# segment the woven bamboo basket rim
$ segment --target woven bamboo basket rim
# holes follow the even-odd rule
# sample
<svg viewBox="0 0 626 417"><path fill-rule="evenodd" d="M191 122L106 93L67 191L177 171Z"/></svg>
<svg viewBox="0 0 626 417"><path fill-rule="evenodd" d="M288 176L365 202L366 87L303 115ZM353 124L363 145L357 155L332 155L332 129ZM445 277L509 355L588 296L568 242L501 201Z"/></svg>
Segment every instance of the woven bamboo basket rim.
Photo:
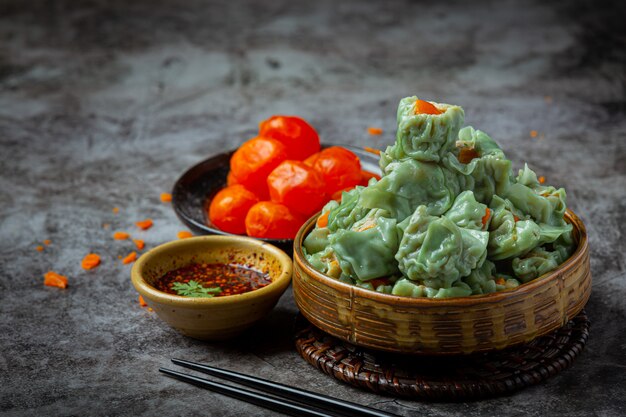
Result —
<svg viewBox="0 0 626 417"><path fill-rule="evenodd" d="M431 307L452 306L456 307L483 304L496 303L514 296L522 296L551 281L558 280L564 272L570 270L582 261L588 249L588 239L585 225L573 211L567 209L564 216L565 220L572 225L577 246L573 254L555 270L546 273L537 278L512 289L498 291L493 293L440 299L404 297L369 290L345 283L319 272L307 261L302 248L303 241L315 224L321 212L314 215L301 227L294 240L294 261L298 263L302 269L306 270L311 278L341 292L351 292L355 297L359 296L385 303L390 303L401 307L408 306Z"/></svg>
<svg viewBox="0 0 626 417"><path fill-rule="evenodd" d="M584 309L562 327L522 345L512 346L502 350L454 356L413 356L374 350L354 345L324 332L310 323L300 313L296 320L294 341L298 352L310 365L338 380L361 389L384 395L439 402L471 401L511 394L527 387L538 384L568 368L583 351L588 339L590 323Z"/></svg>

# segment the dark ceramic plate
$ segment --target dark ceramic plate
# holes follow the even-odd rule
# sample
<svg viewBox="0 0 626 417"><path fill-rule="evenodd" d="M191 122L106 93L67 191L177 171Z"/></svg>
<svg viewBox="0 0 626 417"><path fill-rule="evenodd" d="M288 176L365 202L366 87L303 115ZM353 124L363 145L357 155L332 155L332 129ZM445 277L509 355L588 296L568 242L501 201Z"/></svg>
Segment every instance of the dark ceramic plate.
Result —
<svg viewBox="0 0 626 417"><path fill-rule="evenodd" d="M182 175L175 184L172 193L172 203L175 211L180 220L196 234L203 235L210 234L233 235L218 229L210 223L207 214L207 209L214 194L226 185L226 180L229 169L230 156L236 151L232 150L211 157L193 166ZM361 148L345 145L323 144L322 147L341 146L352 151L360 158L362 169L379 174L380 170L377 156ZM260 239L278 247L290 254L292 253L293 239Z"/></svg>

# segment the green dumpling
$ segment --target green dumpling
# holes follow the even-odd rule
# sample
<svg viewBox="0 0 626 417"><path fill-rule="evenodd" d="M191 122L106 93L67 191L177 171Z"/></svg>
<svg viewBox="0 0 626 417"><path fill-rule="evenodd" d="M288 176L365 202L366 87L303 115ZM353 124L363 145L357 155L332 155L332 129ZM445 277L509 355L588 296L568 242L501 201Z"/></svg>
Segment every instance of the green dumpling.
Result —
<svg viewBox="0 0 626 417"><path fill-rule="evenodd" d="M513 259L512 266L515 276L523 282L527 282L557 268L560 263L561 263L558 251L549 251L542 247L537 247L522 257Z"/></svg>
<svg viewBox="0 0 626 417"><path fill-rule="evenodd" d="M382 170L386 173L386 167L390 162L403 160L408 158L425 162L438 162L442 156L453 148L459 131L464 121L464 113L461 107L447 104L431 103L443 113L437 115L420 113L416 114L415 109L418 98L414 96L402 99L398 105L397 118L397 131L395 144L389 147L381 156L380 164Z"/></svg>
<svg viewBox="0 0 626 417"><path fill-rule="evenodd" d="M512 181L511 161L505 158L504 154L492 138L483 132L468 126L460 130L456 149L446 154L442 161L443 166L456 175L461 189L473 191L476 199L485 204L490 204L493 195L506 195Z"/></svg>
<svg viewBox="0 0 626 417"><path fill-rule="evenodd" d="M472 191L464 191L457 196L452 207L446 212L445 216L451 220L460 227L476 230L485 230L490 221L490 216L486 205L481 203L477 202Z"/></svg>
<svg viewBox="0 0 626 417"><path fill-rule="evenodd" d="M462 277L469 275L470 271L479 266L484 262L487 252L488 232L460 227L451 220L445 216L439 217L429 215L425 206L419 206L412 216L399 225L403 232L396 258L398 262L400 271L408 278L432 288L449 288Z"/></svg>
<svg viewBox="0 0 626 417"><path fill-rule="evenodd" d="M411 215L419 205L425 205L430 213L440 215L448 210L459 191L455 176L447 175L441 167L434 163L422 162L411 159L407 159L400 162L394 162L388 166L388 173L377 182L361 191L359 204L363 207L386 209L399 223Z"/></svg>
<svg viewBox="0 0 626 417"><path fill-rule="evenodd" d="M384 217L385 211L373 209L360 221L355 223L351 229L341 229L329 236L330 242L343 273L353 278L364 281L387 276L398 272L398 267L394 257L398 249L399 239L395 219Z"/></svg>

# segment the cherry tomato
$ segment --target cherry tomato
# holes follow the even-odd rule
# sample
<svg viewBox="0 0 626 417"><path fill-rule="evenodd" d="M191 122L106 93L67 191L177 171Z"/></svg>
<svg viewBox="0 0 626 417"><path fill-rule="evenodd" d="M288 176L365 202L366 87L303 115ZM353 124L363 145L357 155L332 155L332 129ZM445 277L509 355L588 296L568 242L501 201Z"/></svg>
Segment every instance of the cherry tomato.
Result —
<svg viewBox="0 0 626 417"><path fill-rule="evenodd" d="M226 181L227 186L229 186L234 185L239 183L237 179L233 174L232 171L229 171L227 177L227 183Z"/></svg>
<svg viewBox="0 0 626 417"><path fill-rule="evenodd" d="M355 187L346 187L348 188L341 189L336 191L332 194L331 199L336 201L340 203L342 198L343 192L347 192L353 189Z"/></svg>
<svg viewBox="0 0 626 417"><path fill-rule="evenodd" d="M250 208L259 201L259 197L240 184L235 184L219 191L212 199L209 209L209 219L213 225L223 231L235 234L244 234L246 230L245 221L246 216Z"/></svg>
<svg viewBox="0 0 626 417"><path fill-rule="evenodd" d="M380 181L381 177L381 176L375 173L369 171L363 170L361 172L361 180L359 185L366 186L367 186L369 181L371 178L375 178Z"/></svg>
<svg viewBox="0 0 626 417"><path fill-rule="evenodd" d="M298 117L288 116L273 116L268 119L260 123L259 128L260 128L259 135L276 139L285 145L287 149L288 159L303 160L309 156L320 150L320 142L318 134L313 127L304 120Z"/></svg>
<svg viewBox="0 0 626 417"><path fill-rule="evenodd" d="M262 197L267 196L267 189L266 178L269 173L284 160L287 158L286 147L280 142L274 139L262 137L256 137L244 143L232 156L230 162L231 173L235 182L240 183L250 190Z"/></svg>
<svg viewBox="0 0 626 417"><path fill-rule="evenodd" d="M288 239L293 239L305 219L293 212L286 206L282 204L269 201L262 201L251 207L245 219L246 231L249 236L261 238Z"/></svg>
<svg viewBox="0 0 626 417"><path fill-rule="evenodd" d="M318 153L313 155L304 162L309 165L323 176L326 188L326 193L330 195L339 190L358 185L361 181L361 168L359 158L352 152L342 147L334 146L325 149Z"/></svg>
<svg viewBox="0 0 626 417"><path fill-rule="evenodd" d="M323 177L312 168L299 161L290 160L286 160L276 167L270 174L267 179L270 197L272 201L284 204L292 210L307 217L320 210L326 201L325 189Z"/></svg>

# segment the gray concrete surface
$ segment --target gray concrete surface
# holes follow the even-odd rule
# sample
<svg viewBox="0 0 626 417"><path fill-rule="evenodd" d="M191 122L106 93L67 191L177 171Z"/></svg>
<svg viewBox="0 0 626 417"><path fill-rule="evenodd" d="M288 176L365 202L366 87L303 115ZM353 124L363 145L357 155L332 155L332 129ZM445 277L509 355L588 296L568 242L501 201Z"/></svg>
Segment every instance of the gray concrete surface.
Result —
<svg viewBox="0 0 626 417"><path fill-rule="evenodd" d="M86 2L4 0L0 10L0 414L16 416L77 415L160 415L269 416L273 413L180 383L156 373L172 356L206 362L385 409L400 415L512 415L613 416L626 414L626 285L625 276L626 108L624 7L615 2L331 2L307 2L92 1ZM158 199L187 167L216 152L235 147L254 134L259 121L275 113L299 114L311 121L326 141L382 147L393 140L397 100L413 93L427 99L463 105L468 123L496 137L518 167L525 161L552 184L566 187L570 206L584 219L590 236L593 291L587 310L593 323L589 343L573 367L542 384L508 397L462 404L435 404L383 397L346 386L313 369L293 350L291 325L297 310L289 291L270 316L243 337L228 343L208 344L185 338L163 324L153 313L139 307L129 277L130 267L117 260L132 249L132 243L111 240L112 230L127 230L144 239L148 248L173 239L183 229L171 207ZM51 269L70 277L65 291L42 286L42 274ZM103 255L102 265L94 271L82 271L79 260L91 250ZM132 223L146 217L154 219L154 228L137 233ZM383 136L367 136L369 125L384 128ZM46 238L53 242L40 253L34 249Z"/></svg>

